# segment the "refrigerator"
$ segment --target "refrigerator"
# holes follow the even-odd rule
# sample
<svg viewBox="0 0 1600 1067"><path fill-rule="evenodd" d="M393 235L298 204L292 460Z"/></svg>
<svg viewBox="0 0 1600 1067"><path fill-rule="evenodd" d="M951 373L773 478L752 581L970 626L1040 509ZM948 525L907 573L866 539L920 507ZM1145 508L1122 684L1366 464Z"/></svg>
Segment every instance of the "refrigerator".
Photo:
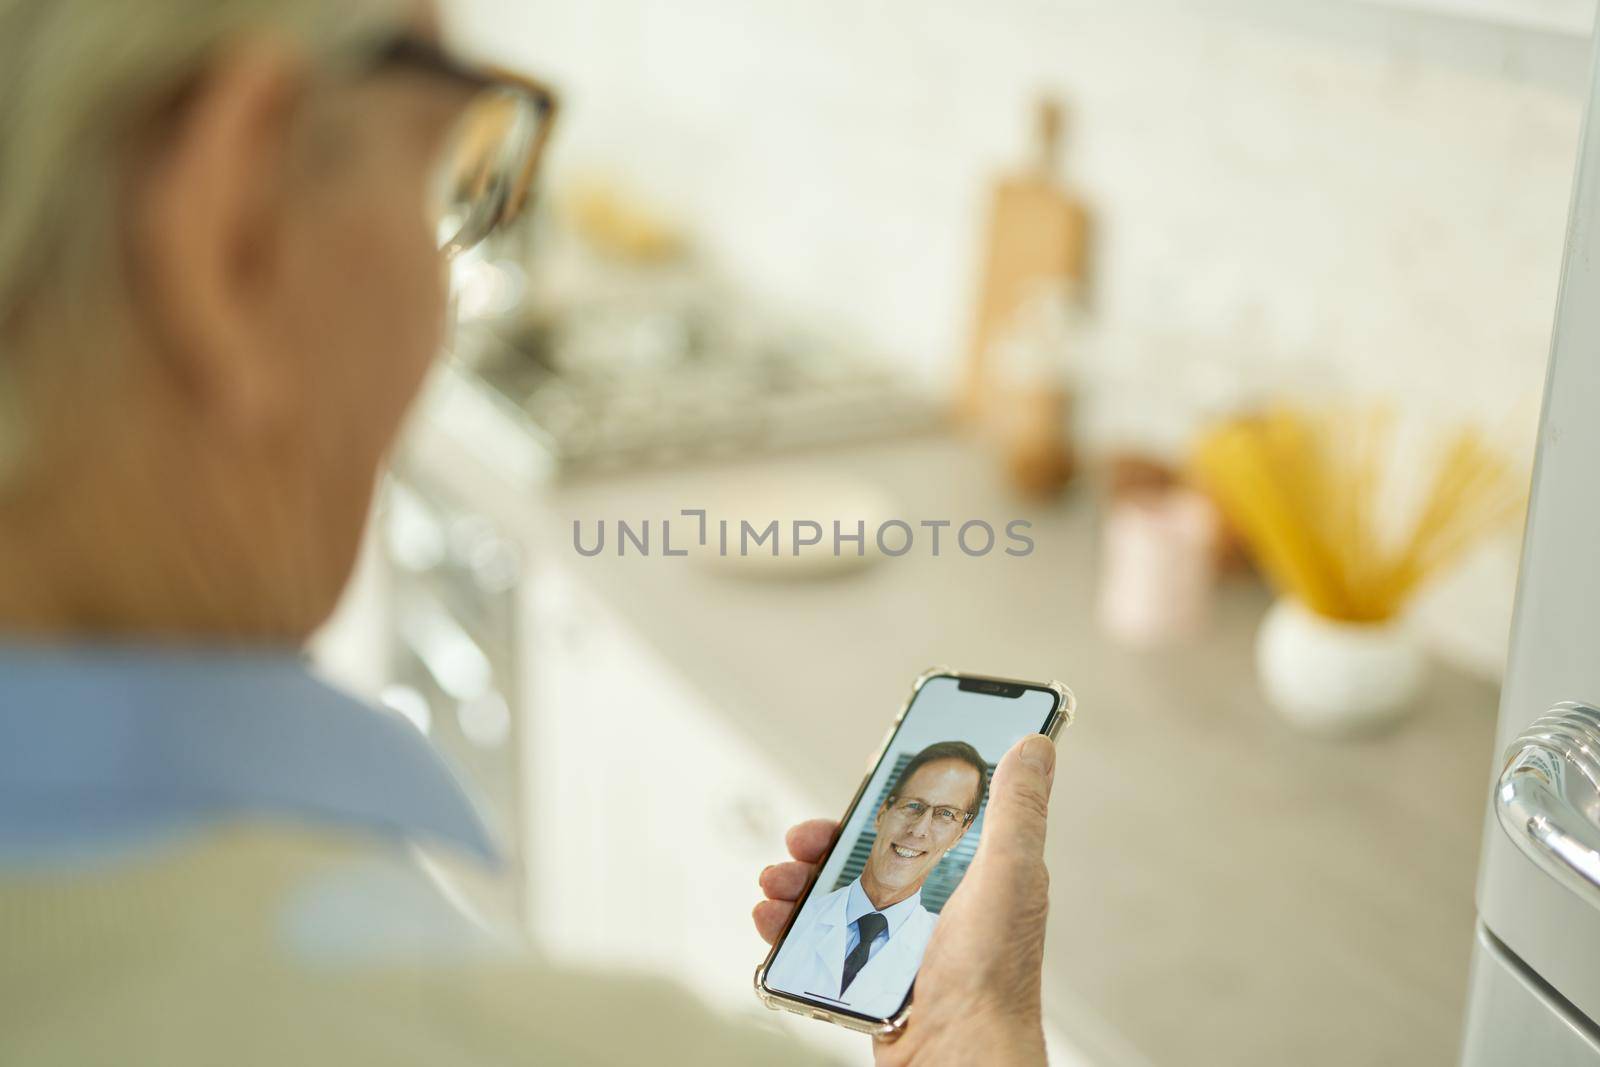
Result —
<svg viewBox="0 0 1600 1067"><path fill-rule="evenodd" d="M1478 914L1461 1062L1468 1067L1499 1065L1600 1066L1600 647L1600 226L1600 66L1592 60L1549 362L1507 668L1499 712L1497 748L1477 889Z"/></svg>

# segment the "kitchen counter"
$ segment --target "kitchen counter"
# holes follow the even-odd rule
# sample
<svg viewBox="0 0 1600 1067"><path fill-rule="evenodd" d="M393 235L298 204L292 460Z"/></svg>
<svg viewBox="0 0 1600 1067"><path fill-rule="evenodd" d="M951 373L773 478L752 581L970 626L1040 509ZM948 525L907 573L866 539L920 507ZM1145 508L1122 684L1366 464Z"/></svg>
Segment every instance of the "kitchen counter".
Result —
<svg viewBox="0 0 1600 1067"><path fill-rule="evenodd" d="M1049 839L1053 906L1047 954L1046 1009L1072 1042L1098 1062L1176 1064L1442 1063L1454 1059L1463 1008L1472 928L1474 874L1491 759L1496 688L1442 667L1434 669L1419 713L1392 734L1338 742L1297 733L1265 706L1255 687L1251 643L1268 595L1247 579L1224 584L1206 637L1183 646L1144 652L1111 642L1094 624L1096 513L1084 491L1047 510L1022 508L998 485L993 464L969 445L936 436L838 450L619 476L580 485L541 488L534 465L513 501L545 566L558 567L621 620L728 726L808 793L818 815L838 815L914 675L934 663L1018 678L1060 678L1077 692L1079 720L1062 736ZM667 517L715 498L732 479L772 484L791 471L809 478L834 472L882 487L904 519L1030 519L1036 550L1028 557L911 554L825 578L755 580L718 573L699 560L605 553L589 559L573 550L572 525ZM459 479L463 470L436 452L431 465ZM676 521L674 543L693 523Z"/></svg>

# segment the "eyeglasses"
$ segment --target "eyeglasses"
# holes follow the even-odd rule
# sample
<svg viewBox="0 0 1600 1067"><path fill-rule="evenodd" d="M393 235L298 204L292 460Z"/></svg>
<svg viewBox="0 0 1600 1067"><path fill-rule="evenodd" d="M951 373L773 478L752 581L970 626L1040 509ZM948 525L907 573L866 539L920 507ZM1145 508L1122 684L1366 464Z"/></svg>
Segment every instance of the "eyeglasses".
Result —
<svg viewBox="0 0 1600 1067"><path fill-rule="evenodd" d="M558 110L557 96L548 87L525 77L497 69L476 67L456 60L432 42L407 35L392 40L375 58L379 65L400 64L448 78L475 90L449 135L430 189L430 205L441 250L448 260L468 250L516 218L528 202L543 151Z"/></svg>
<svg viewBox="0 0 1600 1067"><path fill-rule="evenodd" d="M891 798L891 812L907 823L914 823L920 820L924 814L931 811L934 827L941 829L953 829L959 826L964 827L973 820L975 814L965 810L943 805L930 805L920 799L912 798Z"/></svg>

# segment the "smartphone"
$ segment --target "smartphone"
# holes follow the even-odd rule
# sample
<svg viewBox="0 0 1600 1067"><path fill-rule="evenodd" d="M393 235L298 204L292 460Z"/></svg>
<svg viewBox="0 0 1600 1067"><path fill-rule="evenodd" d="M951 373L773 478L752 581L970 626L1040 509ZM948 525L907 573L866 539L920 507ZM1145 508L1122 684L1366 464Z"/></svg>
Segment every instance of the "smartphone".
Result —
<svg viewBox="0 0 1600 1067"><path fill-rule="evenodd" d="M840 823L840 830L798 902L794 915L755 974L756 993L769 1008L800 1013L859 1031L890 1035L906 1023L916 974L941 909L962 878L980 839L990 776L1002 755L1024 736L1038 732L1054 738L1076 713L1073 693L1060 682L1024 682L935 668L918 677Z"/></svg>

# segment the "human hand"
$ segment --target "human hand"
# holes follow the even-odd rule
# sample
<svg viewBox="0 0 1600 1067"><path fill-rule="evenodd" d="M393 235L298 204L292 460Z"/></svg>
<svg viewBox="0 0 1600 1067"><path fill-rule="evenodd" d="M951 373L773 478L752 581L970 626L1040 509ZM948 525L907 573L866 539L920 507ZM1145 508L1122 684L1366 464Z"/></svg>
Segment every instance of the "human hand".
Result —
<svg viewBox="0 0 1600 1067"><path fill-rule="evenodd" d="M815 819L795 825L786 833L786 845L793 860L768 866L761 873L758 880L766 898L755 906L752 915L759 935L770 944L781 932L792 914L797 900L827 849L838 827L838 822L826 819Z"/></svg>
<svg viewBox="0 0 1600 1067"><path fill-rule="evenodd" d="M1048 800L1053 781L1055 748L1044 735L1029 735L1005 754L993 775L982 837L971 865L944 908L925 951L907 1027L897 1039L877 1042L876 1059L882 1067L982 1063L1008 1066L1045 1064L1040 991L1045 926L1048 908L1048 877L1043 858ZM781 931L838 825L828 820L815 820L792 827L786 838L793 861L767 867L759 879L766 898L753 912L758 931L770 943Z"/></svg>

